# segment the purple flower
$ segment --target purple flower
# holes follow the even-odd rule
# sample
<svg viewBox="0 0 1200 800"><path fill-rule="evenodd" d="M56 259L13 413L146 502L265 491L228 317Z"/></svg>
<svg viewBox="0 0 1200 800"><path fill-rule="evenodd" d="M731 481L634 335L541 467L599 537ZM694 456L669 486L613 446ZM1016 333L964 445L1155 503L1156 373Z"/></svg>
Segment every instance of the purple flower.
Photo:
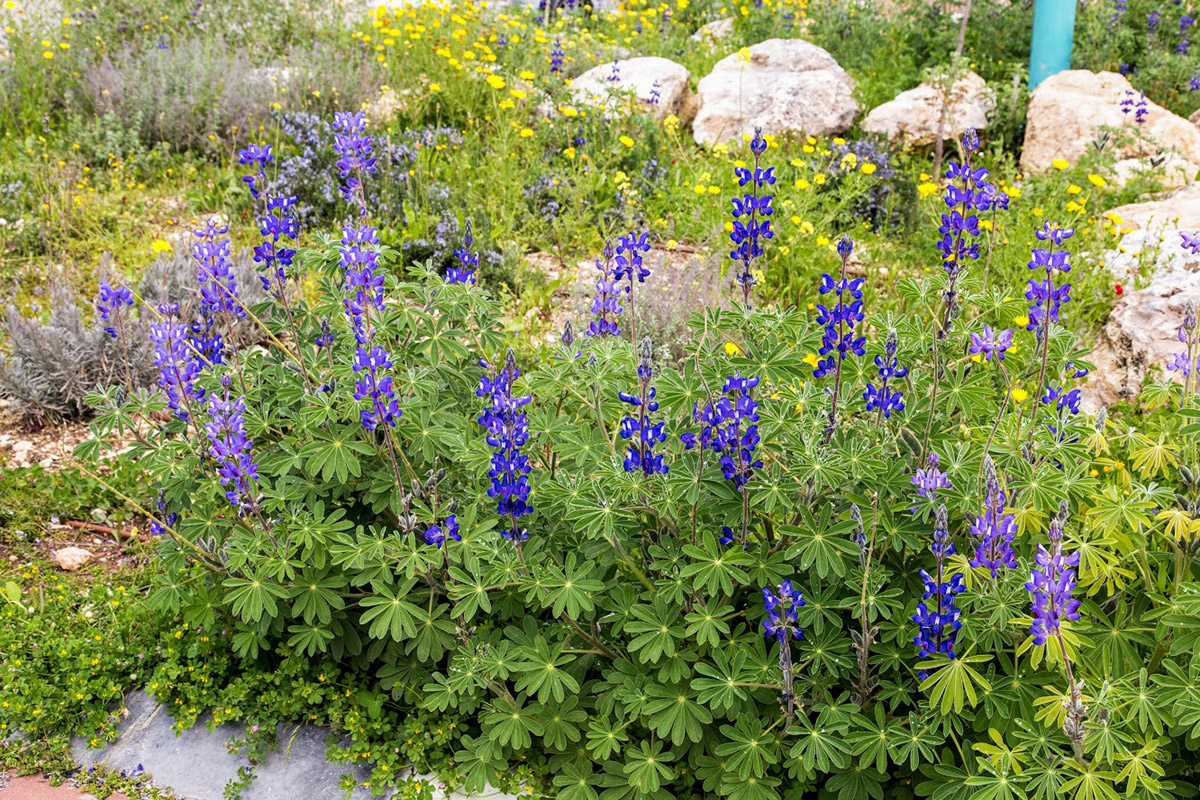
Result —
<svg viewBox="0 0 1200 800"><path fill-rule="evenodd" d="M565 54L562 48L560 39L556 38L550 56L550 73L560 75L564 74L563 63L564 65Z"/></svg>
<svg viewBox="0 0 1200 800"><path fill-rule="evenodd" d="M364 174L373 174L376 170L376 160L372 153L373 142L371 137L365 133L365 112L336 112L334 122L335 139L334 148L339 157L336 165L345 182L341 189L343 197L347 202L358 202L361 216L367 215L367 210L361 181Z"/></svg>
<svg viewBox="0 0 1200 800"><path fill-rule="evenodd" d="M1195 373L1200 372L1200 348L1196 347L1194 333L1197 327L1197 313L1195 304L1190 300L1185 302L1183 318L1181 324L1177 329L1177 340L1184 345L1184 350L1175 354L1174 359L1166 364L1166 369L1170 371L1177 371L1185 380Z"/></svg>
<svg viewBox="0 0 1200 800"><path fill-rule="evenodd" d="M803 630L798 623L798 609L805 604L801 591L793 587L791 581L783 581L778 588L778 595L765 587L762 590L764 604L768 617L762 624L765 638L775 638L781 643L786 643L789 638L803 639Z"/></svg>
<svg viewBox="0 0 1200 800"><path fill-rule="evenodd" d="M984 360L991 361L994 355L1000 361L1004 360L1006 351L1012 347L1013 333L1012 329L1007 329L997 334L989 325L985 324L982 334L971 332L969 352L974 355L982 355Z"/></svg>
<svg viewBox="0 0 1200 800"><path fill-rule="evenodd" d="M476 395L488 399L488 404L477 422L486 430L486 440L494 450L488 475L492 482L487 494L498 502L497 513L508 520L510 526L501 530L501 535L514 541L517 546L529 536L528 531L521 529L518 523L520 517L531 513L529 475L531 470L529 459L519 450L529 439L526 415L522 409L531 402L532 396L513 397L513 388L519 374L513 351L509 348L504 366L492 377L483 375ZM480 361L486 371L489 365Z"/></svg>
<svg viewBox="0 0 1200 800"><path fill-rule="evenodd" d="M435 546L440 550L447 538L459 541L462 539L456 517L456 515L452 514L445 519L444 525L432 525L424 531L425 544Z"/></svg>
<svg viewBox="0 0 1200 800"><path fill-rule="evenodd" d="M1035 557L1035 567L1025 588L1033 594L1032 605L1033 622L1030 630L1035 644L1044 645L1049 638L1061 636L1062 620L1080 620L1080 601L1072 595L1076 585L1076 569L1079 565L1080 555L1077 551L1068 557L1062 553L1062 527L1065 522L1065 506L1051 522L1049 532L1050 550L1039 543Z"/></svg>
<svg viewBox="0 0 1200 800"><path fill-rule="evenodd" d="M164 319L149 325L148 336L155 346L155 365L160 371L158 384L165 392L169 406L178 418L186 422L190 416L188 409L191 403L203 400L203 390L196 388L194 382L202 370L200 356L190 344L187 327L176 320L178 304L163 304L157 308Z"/></svg>
<svg viewBox="0 0 1200 800"><path fill-rule="evenodd" d="M600 273L595 285L595 294L589 311L596 317L590 324L586 334L590 337L599 337L618 336L621 332L615 318L624 312L619 302L617 283L619 279L614 270L613 263L615 251L610 240L605 246L601 258L596 259L595 264Z"/></svg>
<svg viewBox="0 0 1200 800"><path fill-rule="evenodd" d="M736 167L734 171L740 187L751 187L742 196L732 198L733 231L729 234L734 246L729 256L738 266L739 272L736 279L743 289L744 300L748 305L750 290L756 282L753 272L755 264L764 254L765 242L773 237L770 220L765 219L773 214L773 195L764 194L765 189L776 182L773 167L764 169L760 166L761 155L767 150L767 143L760 128L756 128L750 146L754 159L754 168Z"/></svg>
<svg viewBox="0 0 1200 800"><path fill-rule="evenodd" d="M818 324L824 326L822 344L818 352L821 357L814 369L814 378L821 378L838 371L842 362L852 354L859 356L865 355L865 336L855 336L855 326L864 319L862 290L865 280L861 278L845 279L845 264L854 246L848 237L842 237L837 247L843 262L842 277L836 281L828 274L823 274L819 290L820 294L834 293L838 301L831 310L821 303L816 305Z"/></svg>
<svg viewBox="0 0 1200 800"><path fill-rule="evenodd" d="M160 536L175 526L179 519L179 514L175 512L169 512L164 491L160 489L157 494L156 507L158 514L158 518L151 518L149 524L149 533L153 536Z"/></svg>
<svg viewBox="0 0 1200 800"><path fill-rule="evenodd" d="M238 300L238 291L230 259L231 241L225 237L229 226L219 225L211 218L203 228L192 232L199 240L193 247L192 256L197 265L197 276L200 288L202 306L206 313L213 314L222 312L238 317L244 317L246 312L243 306Z"/></svg>
<svg viewBox="0 0 1200 800"><path fill-rule="evenodd" d="M974 555L970 562L972 567L987 567L994 579L1001 567L1013 568L1017 566L1016 557L1012 547L1016 529L1015 517L1005 511L1006 494L1000 487L994 463L990 456L985 456L985 514L978 515L970 530L978 542Z"/></svg>
<svg viewBox="0 0 1200 800"><path fill-rule="evenodd" d="M941 472L939 468L940 461L936 453L930 453L926 462L927 466L923 468L918 468L915 475L911 479L911 483L917 487L917 495L933 503L937 491L942 489L951 488L951 482L945 473Z"/></svg>
<svg viewBox="0 0 1200 800"><path fill-rule="evenodd" d="M987 182L988 170L981 168L973 168L970 163L971 154L978 146L978 136L972 128L964 134L964 151L966 155L962 163L951 163L946 171L947 186L944 201L950 211L942 216L938 231L941 236L936 245L942 256L943 267L952 282L965 268L966 262L980 258L980 244L970 240L982 237L979 216L973 212L1007 207L1008 196Z"/></svg>
<svg viewBox="0 0 1200 800"><path fill-rule="evenodd" d="M903 393L889 387L889 382L892 378L903 379L907 374L907 369L899 366L896 354L898 350L898 338L896 332L894 329L888 331L884 354L875 356L874 361L882 383L878 388L873 384L868 384L863 396L865 401L867 412L879 408L884 418L890 418L892 411L900 411L904 410Z"/></svg>
<svg viewBox="0 0 1200 800"><path fill-rule="evenodd" d="M667 439L663 422L651 423L646 416L658 410L659 404L655 401L656 389L650 385L653 374L652 363L652 349L650 340L646 336L641 343L641 361L638 368L639 392L636 396L619 391L619 399L637 409L637 415L623 418L619 432L621 438L628 440L637 435L637 443L628 445L624 468L626 472L641 471L644 475L667 474L669 468L662 455L653 453L653 447Z"/></svg>
<svg viewBox="0 0 1200 800"><path fill-rule="evenodd" d="M942 505L937 508L933 540L930 548L935 558L935 571L932 576L922 568L920 572L924 585L923 597L912 619L919 627L914 642L922 659L939 653L951 659L955 658L954 648L958 631L961 627L960 612L956 605L955 597L965 588L962 573L955 573L949 580L945 579L945 559L955 552L949 533L946 507Z"/></svg>
<svg viewBox="0 0 1200 800"><path fill-rule="evenodd" d="M1071 253L1066 250L1053 250L1054 246L1061 246L1065 240L1071 238L1074 232L1073 228L1061 228L1047 221L1035 234L1039 240L1051 242L1050 248L1033 248L1028 266L1030 270L1044 272L1045 278L1030 279L1025 296L1034 303L1029 309L1029 322L1026 329L1039 331L1039 335L1047 335L1049 323L1058 322L1061 305L1070 300L1071 283L1055 284L1056 273L1068 273L1072 267L1069 261Z"/></svg>
<svg viewBox="0 0 1200 800"><path fill-rule="evenodd" d="M643 233L640 237L633 232L619 238L615 252L616 256L615 260L614 279L618 281L626 278L630 283L624 290L627 295L632 295L632 289L635 278L638 283L644 283L646 278L650 276L650 270L644 267L642 255L650 250L649 233Z"/></svg>
<svg viewBox="0 0 1200 800"><path fill-rule="evenodd" d="M471 219L467 219L465 226L465 232L462 247L454 249L453 254L458 259L460 266L447 268L446 280L450 283L467 283L472 284L476 283L475 271L480 262L479 254L470 252L474 242Z"/></svg>
<svg viewBox="0 0 1200 800"><path fill-rule="evenodd" d="M209 455L219 463L218 472L221 484L228 488L225 495L231 505L240 506L244 495L250 497L249 502L255 504L250 482L258 477L257 467L251 456L251 443L246 434L244 422L245 405L244 398L231 399L229 393L230 380L228 374L221 379L224 390L223 397L213 394L209 397L208 408L210 419L204 427L210 444Z"/></svg>
<svg viewBox="0 0 1200 800"><path fill-rule="evenodd" d="M1200 233L1189 233L1185 231L1180 231L1182 248L1189 251L1194 255L1200 252Z"/></svg>
<svg viewBox="0 0 1200 800"><path fill-rule="evenodd" d="M102 321L109 322L115 319L120 319L122 306L134 306L133 292L126 286L120 285L115 288L103 281L99 288L99 293L95 307L99 317ZM117 338L118 332L115 325L109 325L103 330L112 338Z"/></svg>
<svg viewBox="0 0 1200 800"><path fill-rule="evenodd" d="M361 344L356 350L352 366L357 377L353 396L356 401L368 401L368 408L360 408L360 420L363 426L372 432L381 426L394 427L402 412L395 397L391 376L384 374L384 370L392 369L391 353L379 346L369 347Z"/></svg>
<svg viewBox="0 0 1200 800"><path fill-rule="evenodd" d="M371 226L356 226L347 224L344 228L340 251L340 265L345 273L344 288L348 296L343 299L344 312L350 322L357 341L360 345L366 345L373 336L370 321L370 312L372 308L379 312L383 312L384 286L383 274L376 274L377 252L373 246L379 242L377 229Z"/></svg>

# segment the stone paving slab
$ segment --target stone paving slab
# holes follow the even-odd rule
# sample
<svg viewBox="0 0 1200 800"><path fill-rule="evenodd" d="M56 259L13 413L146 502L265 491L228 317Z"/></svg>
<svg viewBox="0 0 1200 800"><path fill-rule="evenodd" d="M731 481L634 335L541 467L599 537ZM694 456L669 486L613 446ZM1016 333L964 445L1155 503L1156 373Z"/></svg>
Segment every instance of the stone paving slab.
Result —
<svg viewBox="0 0 1200 800"><path fill-rule="evenodd" d="M115 770L133 771L141 767L150 775L154 785L173 791L179 800L223 800L225 787L248 762L242 755L230 752L227 742L246 733L245 725L224 724L209 732L203 721L178 734L166 709L140 689L126 696L127 716L119 723L117 740L101 750L88 750L83 739L72 740L73 758L84 768L101 763ZM255 766L255 780L242 793L243 800L339 800L345 797L339 786L343 774L352 774L359 785L369 776L367 766L331 764L325 758L328 729L307 725L281 725L277 731L278 748ZM517 796L491 790L476 798L435 789L435 800L519 800ZM366 800L373 796L360 785L352 792L350 800ZM61 800L78 800L77 796L65 795ZM0 800L10 800L4 793ZM44 800L34 795L30 800ZM60 800L49 796L45 800Z"/></svg>
<svg viewBox="0 0 1200 800"><path fill-rule="evenodd" d="M248 766L248 760L239 754L230 752L226 744L230 738L246 733L243 725L224 724L210 732L202 721L178 734L165 708L143 691L134 691L126 697L127 717L119 724L119 739L101 750L88 750L82 739L71 742L74 758L84 768L100 762L115 770L131 771L141 765L157 785L171 788L181 800L222 800L225 786L237 777L239 768ZM291 800L302 797L318 800L335 800L344 796L338 786L343 773L353 774L360 783L368 774L366 767L330 764L325 757L327 731L313 726L280 726L277 735L280 746L255 767L256 780L242 793L243 800ZM352 800L364 800L372 795L361 787L352 794Z"/></svg>

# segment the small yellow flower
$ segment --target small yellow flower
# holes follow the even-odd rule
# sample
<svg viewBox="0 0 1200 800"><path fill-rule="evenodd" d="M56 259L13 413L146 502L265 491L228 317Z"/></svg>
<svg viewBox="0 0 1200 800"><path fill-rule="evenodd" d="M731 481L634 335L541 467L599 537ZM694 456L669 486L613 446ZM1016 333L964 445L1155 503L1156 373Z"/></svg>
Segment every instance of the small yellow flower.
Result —
<svg viewBox="0 0 1200 800"><path fill-rule="evenodd" d="M487 83L494 89L498 90L504 88L506 84L503 78L493 74L494 75L488 75L486 79Z"/></svg>
<svg viewBox="0 0 1200 800"><path fill-rule="evenodd" d="M1106 180L1102 177L1096 174L1089 174L1088 177L1089 182L1093 185L1099 188L1107 185Z"/></svg>
<svg viewBox="0 0 1200 800"><path fill-rule="evenodd" d="M619 136L619 142L628 148L632 148L635 144L634 140L630 137L626 135Z"/></svg>
<svg viewBox="0 0 1200 800"><path fill-rule="evenodd" d="M864 174L869 175L874 174L877 168L875 164L871 163L865 163L861 166L861 170Z"/></svg>
<svg viewBox="0 0 1200 800"><path fill-rule="evenodd" d="M43 52L43 57L48 60L53 59L55 55L52 51L48 51Z"/></svg>
<svg viewBox="0 0 1200 800"><path fill-rule="evenodd" d="M152 242L151 247L155 254L163 253L172 249L172 245L168 242L161 239L157 239Z"/></svg>
<svg viewBox="0 0 1200 800"><path fill-rule="evenodd" d="M795 184L795 188L801 190L805 190L811 187L811 185L805 178L801 178L796 180Z"/></svg>
<svg viewBox="0 0 1200 800"><path fill-rule="evenodd" d="M741 353L740 349L735 343L731 342L726 342L724 345L724 349L727 355L733 356Z"/></svg>
<svg viewBox="0 0 1200 800"><path fill-rule="evenodd" d="M1082 190L1080 186L1073 184L1068 186L1067 192L1070 194L1075 195L1079 194Z"/></svg>
<svg viewBox="0 0 1200 800"><path fill-rule="evenodd" d="M570 159L574 159L576 154L575 147L568 147L563 150L563 154Z"/></svg>
<svg viewBox="0 0 1200 800"><path fill-rule="evenodd" d="M1011 390L1011 395L1014 401L1019 404L1028 398L1029 394L1026 390L1019 388L1015 388Z"/></svg>
<svg viewBox="0 0 1200 800"><path fill-rule="evenodd" d="M818 185L824 185L826 182L826 177L824 173L817 173L814 178L814 182Z"/></svg>
<svg viewBox="0 0 1200 800"><path fill-rule="evenodd" d="M816 369L819 363L819 359L817 354L811 352L806 355L802 361L810 366L814 369Z"/></svg>
<svg viewBox="0 0 1200 800"><path fill-rule="evenodd" d="M921 198L924 198L939 191L939 187L934 182L927 182L918 185L918 191Z"/></svg>
<svg viewBox="0 0 1200 800"><path fill-rule="evenodd" d="M990 231L993 227L991 220L982 220L979 222L979 226L981 229Z"/></svg>
<svg viewBox="0 0 1200 800"><path fill-rule="evenodd" d="M527 70L519 73L519 77L523 80L530 81L534 80L536 76L533 72Z"/></svg>
<svg viewBox="0 0 1200 800"><path fill-rule="evenodd" d="M1068 169L1070 166L1069 162L1063 159L1055 159L1050 163L1055 169L1062 170Z"/></svg>
<svg viewBox="0 0 1200 800"><path fill-rule="evenodd" d="M818 236L816 242L818 246L827 246L830 242L829 238L823 235Z"/></svg>
<svg viewBox="0 0 1200 800"><path fill-rule="evenodd" d="M1024 328L1030 324L1030 318L1026 315L1019 316L1015 316L1013 320L1016 325Z"/></svg>
<svg viewBox="0 0 1200 800"><path fill-rule="evenodd" d="M519 133L520 138L529 138L534 136L534 132L529 128L523 128Z"/></svg>

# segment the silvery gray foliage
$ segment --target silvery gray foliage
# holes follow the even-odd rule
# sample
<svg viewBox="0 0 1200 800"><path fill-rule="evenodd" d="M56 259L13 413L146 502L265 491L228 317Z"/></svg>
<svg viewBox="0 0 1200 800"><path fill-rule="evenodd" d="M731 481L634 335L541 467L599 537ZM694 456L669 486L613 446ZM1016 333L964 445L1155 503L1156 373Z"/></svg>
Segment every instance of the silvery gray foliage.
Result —
<svg viewBox="0 0 1200 800"><path fill-rule="evenodd" d="M0 394L11 402L13 410L28 424L42 424L50 420L76 418L88 413L84 400L88 392L102 386L130 383L133 389L153 386L157 379L153 349L146 332L154 316L139 306L125 312L123 340L108 336L93 307L66 285L58 282L47 289L44 298L25 308L10 302L0 322L4 338L4 352L0 359ZM183 319L191 320L200 301L195 267L189 253L165 252L146 270L136 289L148 305L179 302ZM234 272L242 299L251 307L268 299L248 252L234 255ZM257 342L257 329L251 319L235 321L232 333L233 345L241 348ZM101 274L108 273L109 259L106 254L101 266ZM227 322L218 319L216 329L224 335Z"/></svg>

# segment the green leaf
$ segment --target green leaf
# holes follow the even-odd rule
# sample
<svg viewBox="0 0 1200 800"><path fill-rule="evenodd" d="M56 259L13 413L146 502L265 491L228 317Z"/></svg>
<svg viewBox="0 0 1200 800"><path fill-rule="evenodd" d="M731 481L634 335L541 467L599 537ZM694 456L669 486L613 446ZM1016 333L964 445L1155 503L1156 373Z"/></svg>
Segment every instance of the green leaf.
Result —
<svg viewBox="0 0 1200 800"><path fill-rule="evenodd" d="M414 584L414 581L405 581L395 588L383 587L374 594L359 602L366 610L360 619L363 624L369 624L368 633L372 638L381 639L388 637L398 642L413 637L416 633L416 622L424 612L405 599Z"/></svg>
<svg viewBox="0 0 1200 800"><path fill-rule="evenodd" d="M991 661L990 655L975 655L957 658L952 660L942 656L917 664L918 669L932 673L920 685L921 691L930 691L930 702L932 706L939 707L942 714L947 714L952 711L958 715L967 704L974 708L978 701L977 687L990 690L990 683L970 665Z"/></svg>
<svg viewBox="0 0 1200 800"><path fill-rule="evenodd" d="M686 687L675 687L653 684L646 689L650 697L655 698L645 705L644 712L649 718L648 724L660 736L670 738L672 744L678 746L686 741L699 742L703 739L704 726L712 722L712 715L704 706L699 704L694 696L689 694Z"/></svg>

